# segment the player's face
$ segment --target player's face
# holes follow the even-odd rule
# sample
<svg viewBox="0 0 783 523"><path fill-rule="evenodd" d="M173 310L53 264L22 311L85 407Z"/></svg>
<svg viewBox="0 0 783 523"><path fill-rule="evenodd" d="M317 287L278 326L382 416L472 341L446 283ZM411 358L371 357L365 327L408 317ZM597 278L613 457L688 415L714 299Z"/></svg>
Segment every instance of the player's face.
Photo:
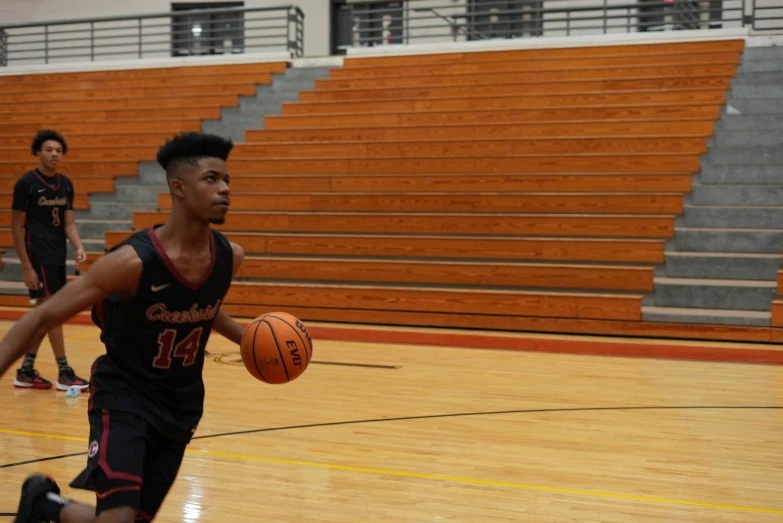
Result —
<svg viewBox="0 0 783 523"><path fill-rule="evenodd" d="M56 170L63 156L62 145L57 141L49 140L44 142L40 150L37 155L42 165L48 169Z"/></svg>
<svg viewBox="0 0 783 523"><path fill-rule="evenodd" d="M185 202L187 207L196 215L213 224L223 224L229 208L230 201L229 176L226 164L223 160L216 158L204 158L199 161L198 167L190 172L186 182L188 186L185 192Z"/></svg>

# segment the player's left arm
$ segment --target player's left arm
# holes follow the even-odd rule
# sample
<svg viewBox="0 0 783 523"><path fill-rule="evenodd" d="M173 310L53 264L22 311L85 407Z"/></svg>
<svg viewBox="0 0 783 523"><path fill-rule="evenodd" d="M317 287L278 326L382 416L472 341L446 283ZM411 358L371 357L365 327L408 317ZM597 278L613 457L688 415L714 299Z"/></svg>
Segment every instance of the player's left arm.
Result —
<svg viewBox="0 0 783 523"><path fill-rule="evenodd" d="M231 318L223 309L220 309L213 323L213 329L223 336L236 343L239 344L244 331L244 327ZM233 265L232 276L235 276L239 270L244 259L244 251L242 247L232 242L231 244L233 252Z"/></svg>
<svg viewBox="0 0 783 523"><path fill-rule="evenodd" d="M76 256L77 270L81 263L86 262L86 255L78 231L75 220L75 214L73 206L74 198L74 191L72 183L69 180L67 194L67 206L65 212L65 234L75 249Z"/></svg>

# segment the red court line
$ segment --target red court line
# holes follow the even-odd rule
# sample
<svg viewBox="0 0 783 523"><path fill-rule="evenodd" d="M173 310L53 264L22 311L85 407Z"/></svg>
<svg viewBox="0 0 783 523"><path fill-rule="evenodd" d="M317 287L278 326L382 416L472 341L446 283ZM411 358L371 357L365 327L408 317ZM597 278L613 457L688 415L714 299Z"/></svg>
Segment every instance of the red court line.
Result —
<svg viewBox="0 0 783 523"><path fill-rule="evenodd" d="M619 341L593 340L552 339L441 332L432 332L340 327L334 326L315 325L307 327L314 339L387 344L420 345L497 350L509 350L597 356L606 356L660 359L687 360L710 362L765 364L772 365L783 365L783 350L705 346L690 344L679 344L626 343ZM14 320L20 318L27 310L0 310L0 320ZM78 314L67 323L93 325L89 314ZM244 325L248 322L239 321Z"/></svg>

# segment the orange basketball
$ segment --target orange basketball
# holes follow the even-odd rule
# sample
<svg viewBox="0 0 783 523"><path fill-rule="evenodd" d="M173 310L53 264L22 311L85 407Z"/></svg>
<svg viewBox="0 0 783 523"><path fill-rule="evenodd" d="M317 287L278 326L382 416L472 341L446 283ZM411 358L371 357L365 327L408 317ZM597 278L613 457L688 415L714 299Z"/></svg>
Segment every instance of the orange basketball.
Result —
<svg viewBox="0 0 783 523"><path fill-rule="evenodd" d="M312 358L312 341L308 330L300 320L292 315L284 312L271 312L260 316L251 322L244 331L240 344L241 357L246 368L255 378L270 384L280 384L292 381L301 375L307 368Z"/></svg>

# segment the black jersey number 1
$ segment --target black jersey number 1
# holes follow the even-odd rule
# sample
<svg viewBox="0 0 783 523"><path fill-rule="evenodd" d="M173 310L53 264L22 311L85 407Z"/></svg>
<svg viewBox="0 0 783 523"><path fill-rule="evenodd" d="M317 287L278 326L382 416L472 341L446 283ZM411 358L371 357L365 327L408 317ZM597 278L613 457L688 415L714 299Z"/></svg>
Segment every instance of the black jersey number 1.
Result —
<svg viewBox="0 0 783 523"><path fill-rule="evenodd" d="M53 208L52 210L53 222L53 226L58 227L60 226L61 222L59 212L59 208Z"/></svg>

